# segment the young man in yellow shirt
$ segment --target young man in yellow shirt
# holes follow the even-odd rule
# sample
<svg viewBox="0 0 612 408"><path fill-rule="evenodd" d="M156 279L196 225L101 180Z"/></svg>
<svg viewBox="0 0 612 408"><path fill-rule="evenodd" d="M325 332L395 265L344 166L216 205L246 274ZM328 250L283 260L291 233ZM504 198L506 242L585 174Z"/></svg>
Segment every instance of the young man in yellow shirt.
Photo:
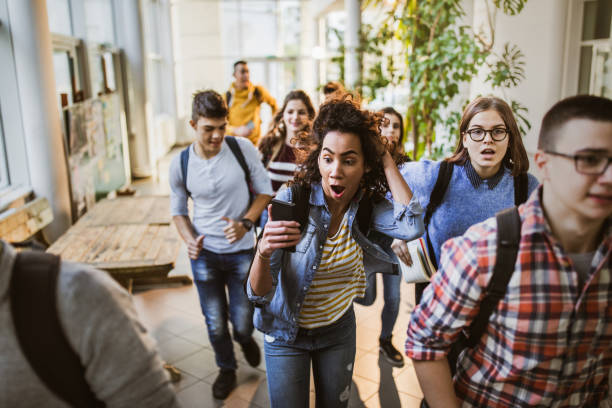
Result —
<svg viewBox="0 0 612 408"><path fill-rule="evenodd" d="M269 94L267 90L260 85L255 85L250 82L249 71L246 61L239 60L234 65L234 71L233 75L235 79L226 94L226 101L229 107L229 125L227 131L228 135L247 137L256 146L260 136L260 127L261 123L260 114L260 105L265 102L271 107L273 115L277 109L276 100Z"/></svg>

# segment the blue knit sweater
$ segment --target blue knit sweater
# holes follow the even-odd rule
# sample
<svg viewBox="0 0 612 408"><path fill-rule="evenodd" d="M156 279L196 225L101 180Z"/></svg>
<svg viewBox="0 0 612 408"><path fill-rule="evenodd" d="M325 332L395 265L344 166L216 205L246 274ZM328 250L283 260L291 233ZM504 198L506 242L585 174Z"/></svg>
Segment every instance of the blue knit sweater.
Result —
<svg viewBox="0 0 612 408"><path fill-rule="evenodd" d="M464 234L469 227L493 216L498 212L514 205L514 181L509 169L504 168L496 175L488 179L480 179L471 165L469 161L463 166L455 165L451 180L441 204L434 213L429 224L429 234L436 258L439 263L440 249L445 240ZM431 193L435 184L441 162L426 160L406 163L399 170L424 209L428 206ZM537 179L528 173L528 195L539 185Z"/></svg>

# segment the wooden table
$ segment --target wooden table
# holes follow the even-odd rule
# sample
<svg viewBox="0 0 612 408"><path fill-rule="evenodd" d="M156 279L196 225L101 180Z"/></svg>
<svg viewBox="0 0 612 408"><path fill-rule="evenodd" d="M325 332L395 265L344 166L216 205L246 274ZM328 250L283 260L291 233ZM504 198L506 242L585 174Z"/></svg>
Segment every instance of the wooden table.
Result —
<svg viewBox="0 0 612 408"><path fill-rule="evenodd" d="M177 282L191 284L192 280L186 275L170 277L166 276L174 267L177 255L182 242L171 222L168 196L134 196L103 200L98 203L51 246L47 251L61 256L65 260L86 263L108 272L131 292L134 283L157 283Z"/></svg>

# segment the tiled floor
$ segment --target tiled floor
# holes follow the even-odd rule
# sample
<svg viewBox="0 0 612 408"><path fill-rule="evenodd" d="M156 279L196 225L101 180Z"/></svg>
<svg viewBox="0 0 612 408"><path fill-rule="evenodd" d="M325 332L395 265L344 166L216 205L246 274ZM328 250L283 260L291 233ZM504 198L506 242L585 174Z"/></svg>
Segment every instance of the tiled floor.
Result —
<svg viewBox="0 0 612 408"><path fill-rule="evenodd" d="M182 371L182 380L175 385L182 406L203 408L212 407L269 407L264 361L258 368L251 368L245 361L237 344L234 348L239 362L237 374L238 386L225 401L214 400L211 386L217 374L213 351L209 343L195 287L191 286L175 286L137 287L134 293L134 301L143 322L157 342L162 358ZM357 347L350 407L418 407L422 396L413 368L408 359L401 369L390 366L380 355L378 349L378 337L381 325L380 314L383 305L382 296L382 282L379 282L377 301L370 307L355 305L357 324ZM393 341L398 349L403 350L406 328L413 302L412 288L402 282L402 298L398 320L395 327ZM167 168L170 155L160 163L160 176L158 182L150 180L135 183L134 187L142 193L167 193ZM172 275L191 273L186 250L183 246ZM263 340L261 333L255 331L255 337L260 346ZM314 395L311 391L310 406L314 407Z"/></svg>

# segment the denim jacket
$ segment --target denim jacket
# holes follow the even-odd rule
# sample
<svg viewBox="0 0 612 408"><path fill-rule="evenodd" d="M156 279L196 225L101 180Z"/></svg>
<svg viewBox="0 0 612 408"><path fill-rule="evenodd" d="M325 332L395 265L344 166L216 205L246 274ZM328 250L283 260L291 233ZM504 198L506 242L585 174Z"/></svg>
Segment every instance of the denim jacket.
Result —
<svg viewBox="0 0 612 408"><path fill-rule="evenodd" d="M301 240L296 246L295 252L276 250L272 253L270 264L273 286L265 296L255 296L248 280L246 286L248 298L255 304L254 324L257 329L270 336L292 343L298 332L298 318L302 304L311 284L322 257L322 250L327 238L331 215L325 201L321 183L314 183L311 188L308 224L304 229ZM415 196L408 205L384 200L374 205L370 228L386 235L405 240L410 240L420 237L424 230L422 216L423 210ZM354 222L359 204L358 200L354 200L350 205L347 213L349 226L353 237L363 250L364 258L364 266L366 273L380 272L385 273L398 273L397 259L362 234L358 227L358 222ZM291 189L284 189L277 194L277 199L292 202Z"/></svg>

